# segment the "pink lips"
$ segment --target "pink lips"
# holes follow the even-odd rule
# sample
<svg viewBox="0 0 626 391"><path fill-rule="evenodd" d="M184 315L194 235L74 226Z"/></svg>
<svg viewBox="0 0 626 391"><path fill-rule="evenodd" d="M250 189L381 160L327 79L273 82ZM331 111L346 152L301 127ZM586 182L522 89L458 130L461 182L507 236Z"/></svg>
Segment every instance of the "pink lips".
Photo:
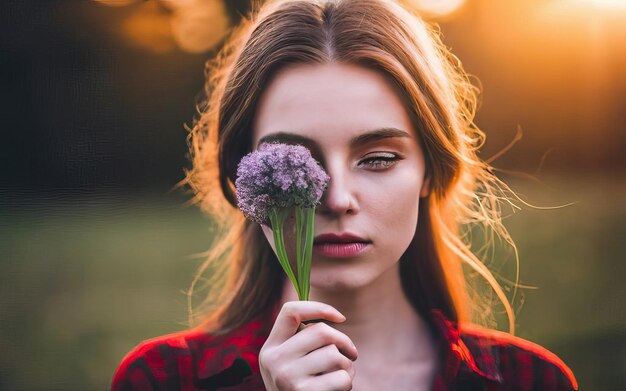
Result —
<svg viewBox="0 0 626 391"><path fill-rule="evenodd" d="M360 254L370 247L371 241L362 238L351 234L346 233L344 234L326 234L318 235L314 240L313 252L319 255L330 257L345 258L354 257Z"/></svg>

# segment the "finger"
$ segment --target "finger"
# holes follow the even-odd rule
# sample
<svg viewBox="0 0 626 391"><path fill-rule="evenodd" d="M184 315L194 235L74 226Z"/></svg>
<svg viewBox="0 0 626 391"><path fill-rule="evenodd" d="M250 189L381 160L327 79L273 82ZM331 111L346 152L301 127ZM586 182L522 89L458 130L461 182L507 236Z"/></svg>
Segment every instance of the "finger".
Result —
<svg viewBox="0 0 626 391"><path fill-rule="evenodd" d="M311 320L305 320L301 322L298 328L298 332L307 327L310 325L321 322L323 322L323 320L321 319L313 319Z"/></svg>
<svg viewBox="0 0 626 391"><path fill-rule="evenodd" d="M304 329L284 342L281 348L285 355L291 357L301 357L313 351L321 348L327 345L334 345L344 356L353 361L357 359L358 355L358 351L349 337L345 334L324 323L309 324L305 329Z"/></svg>
<svg viewBox="0 0 626 391"><path fill-rule="evenodd" d="M343 370L336 371L317 376L311 377L309 381L310 389L319 390L348 391L352 389L352 382L353 378L347 371Z"/></svg>
<svg viewBox="0 0 626 391"><path fill-rule="evenodd" d="M285 303L279 313L266 343L271 346L281 344L296 333L301 322L307 320L318 319L322 319L337 323L345 321L345 317L337 310L333 307L323 303L312 301L295 301Z"/></svg>
<svg viewBox="0 0 626 391"><path fill-rule="evenodd" d="M299 360L298 366L306 369L306 374L311 375L319 375L332 372L339 370L346 370L353 378L354 371L352 361L342 354L335 345L327 345L311 352Z"/></svg>

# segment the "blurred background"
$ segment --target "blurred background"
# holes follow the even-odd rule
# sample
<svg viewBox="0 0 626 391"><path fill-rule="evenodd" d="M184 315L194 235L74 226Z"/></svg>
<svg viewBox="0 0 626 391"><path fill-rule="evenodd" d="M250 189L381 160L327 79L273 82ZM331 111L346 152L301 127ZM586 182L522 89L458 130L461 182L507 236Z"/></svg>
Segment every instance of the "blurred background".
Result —
<svg viewBox="0 0 626 391"><path fill-rule="evenodd" d="M217 52L228 30L250 9L249 1L191 0L66 0L44 1L3 0L0 11L0 279L0 390L65 390L106 389L121 358L143 339L183 329L187 320L185 292L209 242L211 221L196 208L183 206L190 196L172 189L188 166L184 124L192 124L197 101L202 98L205 61ZM505 220L520 249L521 283L537 287L523 290L515 301L517 334L540 344L558 354L575 372L582 390L626 390L625 232L626 168L626 0L406 0L431 22L440 25L444 41L481 85L481 107L476 122L489 136L481 153L484 158L498 157L493 163L503 179L529 203L540 206L569 206L544 210L525 207Z"/></svg>

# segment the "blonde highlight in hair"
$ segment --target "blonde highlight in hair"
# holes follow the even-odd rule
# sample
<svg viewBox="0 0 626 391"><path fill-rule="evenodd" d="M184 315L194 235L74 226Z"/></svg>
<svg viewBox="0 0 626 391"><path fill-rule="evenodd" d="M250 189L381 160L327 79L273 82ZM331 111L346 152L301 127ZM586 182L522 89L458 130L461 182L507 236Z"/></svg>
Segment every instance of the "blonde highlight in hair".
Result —
<svg viewBox="0 0 626 391"><path fill-rule="evenodd" d="M469 288L466 269L486 280L505 308L510 332L514 333L514 314L506 294L489 269L473 251L465 231L467 226L477 226L502 238L515 249L514 244L501 222L501 203L507 203L515 207L509 200L510 189L495 176L491 167L477 156L485 135L473 122L477 107L478 90L470 81L459 61L441 42L440 32L398 4L388 0L340 0L334 1L282 0L268 2L235 30L215 60L207 64L206 102L188 136L192 165L180 185L187 185L196 193L192 201L215 218L217 238L188 290L190 323L221 333L237 327L261 312L268 311L280 297L284 277L273 252L258 225L246 220L237 209L234 188L237 162L251 149L251 127L259 97L277 71L290 64L350 63L370 68L384 75L393 84L411 116L425 157L431 195L420 200L420 214L414 239L401 259L401 275L405 292L420 314L436 307L458 323L481 322L492 306ZM204 288L209 289L196 311L193 302L194 293Z"/></svg>

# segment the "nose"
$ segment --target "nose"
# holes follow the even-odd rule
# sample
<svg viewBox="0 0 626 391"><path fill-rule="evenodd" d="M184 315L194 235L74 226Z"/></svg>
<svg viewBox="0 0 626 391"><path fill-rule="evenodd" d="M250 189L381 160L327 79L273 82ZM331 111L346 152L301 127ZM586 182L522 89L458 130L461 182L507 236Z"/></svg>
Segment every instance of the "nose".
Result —
<svg viewBox="0 0 626 391"><path fill-rule="evenodd" d="M320 205L318 209L319 213L323 214L340 216L346 214L355 214L359 212L359 207L355 190L351 184L349 176L344 170L338 169L327 169L330 179L328 186L322 197Z"/></svg>

